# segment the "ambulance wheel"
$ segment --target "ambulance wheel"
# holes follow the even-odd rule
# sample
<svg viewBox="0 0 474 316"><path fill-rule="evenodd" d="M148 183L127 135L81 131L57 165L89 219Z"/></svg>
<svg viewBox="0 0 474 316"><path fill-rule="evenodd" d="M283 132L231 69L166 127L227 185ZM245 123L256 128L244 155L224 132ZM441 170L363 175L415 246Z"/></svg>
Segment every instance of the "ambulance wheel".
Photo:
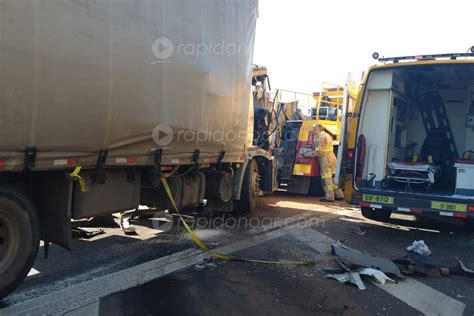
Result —
<svg viewBox="0 0 474 316"><path fill-rule="evenodd" d="M0 300L8 295L16 289L23 281L27 276L32 267L37 255L39 247L39 221L34 207L28 198L19 192L10 188L0 187Z"/></svg>
<svg viewBox="0 0 474 316"><path fill-rule="evenodd" d="M376 210L376 212L375 217L377 221L385 222L389 220L391 216L392 212L391 210L383 209L381 210Z"/></svg>
<svg viewBox="0 0 474 316"><path fill-rule="evenodd" d="M469 218L464 220L464 226L469 229L473 229L474 231L474 220L473 218Z"/></svg>
<svg viewBox="0 0 474 316"><path fill-rule="evenodd" d="M376 214L374 209L369 207L361 207L361 212L364 217L371 220L376 220L376 218L375 214Z"/></svg>
<svg viewBox="0 0 474 316"><path fill-rule="evenodd" d="M361 207L361 212L364 217L371 220L379 221L384 222L389 220L391 216L392 212L391 210L382 209L378 210L368 207Z"/></svg>
<svg viewBox="0 0 474 316"><path fill-rule="evenodd" d="M240 200L238 202L238 214L247 214L255 211L257 205L258 193L258 180L259 174L257 161L253 160L248 163L245 172L242 187Z"/></svg>

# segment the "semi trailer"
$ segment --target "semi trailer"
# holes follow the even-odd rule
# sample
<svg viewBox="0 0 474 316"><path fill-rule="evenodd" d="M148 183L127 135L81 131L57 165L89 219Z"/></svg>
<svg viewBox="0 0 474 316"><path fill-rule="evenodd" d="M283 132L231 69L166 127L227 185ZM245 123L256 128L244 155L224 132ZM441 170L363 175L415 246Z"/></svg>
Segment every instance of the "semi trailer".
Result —
<svg viewBox="0 0 474 316"><path fill-rule="evenodd" d="M51 0L47 1L3 0L0 9L0 298L7 296L25 279L35 260L41 242L46 253L51 242L71 250L71 220L107 215L145 205L158 209L170 209L170 203L159 179L167 177L174 199L180 208L198 206L206 199L208 207L222 211L248 212L255 209L258 193L271 191L276 187L274 176L275 162L265 149L253 145L252 61L257 14L257 0L187 0L183 1L151 0L134 1L122 0Z"/></svg>

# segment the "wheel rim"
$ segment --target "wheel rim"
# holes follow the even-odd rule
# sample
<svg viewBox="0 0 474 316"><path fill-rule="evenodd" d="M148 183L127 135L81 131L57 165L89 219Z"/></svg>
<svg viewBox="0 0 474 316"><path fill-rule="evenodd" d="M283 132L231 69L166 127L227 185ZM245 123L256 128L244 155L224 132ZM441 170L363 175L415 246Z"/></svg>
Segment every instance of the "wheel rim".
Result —
<svg viewBox="0 0 474 316"><path fill-rule="evenodd" d="M17 220L8 212L4 210L0 209L0 275L4 273L11 265L15 258L19 250L19 246L21 241L21 236L20 232L21 228Z"/></svg>

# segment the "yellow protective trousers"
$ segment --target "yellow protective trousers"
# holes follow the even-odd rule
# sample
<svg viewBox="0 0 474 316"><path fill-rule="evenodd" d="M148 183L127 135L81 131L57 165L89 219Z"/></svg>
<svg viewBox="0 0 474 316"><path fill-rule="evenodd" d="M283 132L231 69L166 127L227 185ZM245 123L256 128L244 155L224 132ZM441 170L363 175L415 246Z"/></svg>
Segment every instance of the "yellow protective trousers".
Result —
<svg viewBox="0 0 474 316"><path fill-rule="evenodd" d="M326 153L318 157L319 162L321 170L322 185L325 192L325 196L327 200L333 201L337 198L340 199L344 197L342 190L337 187L334 183L333 179L336 169L337 159L334 153L330 152L331 153Z"/></svg>

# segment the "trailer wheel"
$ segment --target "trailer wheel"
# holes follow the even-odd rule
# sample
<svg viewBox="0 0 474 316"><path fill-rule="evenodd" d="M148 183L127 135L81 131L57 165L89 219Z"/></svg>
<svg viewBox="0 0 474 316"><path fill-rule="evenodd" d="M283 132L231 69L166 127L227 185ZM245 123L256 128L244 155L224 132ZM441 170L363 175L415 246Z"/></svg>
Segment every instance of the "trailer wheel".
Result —
<svg viewBox="0 0 474 316"><path fill-rule="evenodd" d="M14 190L8 188L0 187L0 300L8 295L16 289L27 276L36 258L39 246L39 221L33 205L26 196Z"/></svg>
<svg viewBox="0 0 474 316"><path fill-rule="evenodd" d="M252 160L247 166L245 172L242 187L241 196L240 200L238 204L238 212L241 214L246 214L255 211L257 205L258 193L258 175L259 177L258 165L256 161Z"/></svg>

